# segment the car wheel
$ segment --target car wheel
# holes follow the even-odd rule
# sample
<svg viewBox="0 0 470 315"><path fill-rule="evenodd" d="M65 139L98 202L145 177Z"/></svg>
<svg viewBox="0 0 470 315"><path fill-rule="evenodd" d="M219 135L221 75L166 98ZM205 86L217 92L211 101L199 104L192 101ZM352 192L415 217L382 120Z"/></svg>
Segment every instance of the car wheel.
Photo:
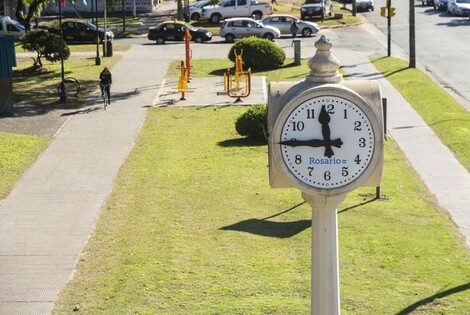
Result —
<svg viewBox="0 0 470 315"><path fill-rule="evenodd" d="M262 17L263 16L261 12L260 11L256 11L252 13L252 18L256 20L260 20Z"/></svg>
<svg viewBox="0 0 470 315"><path fill-rule="evenodd" d="M192 20L198 21L200 18L200 14L198 13L193 13L191 17L191 21Z"/></svg>
<svg viewBox="0 0 470 315"><path fill-rule="evenodd" d="M165 39L160 37L156 39L156 44L161 45L165 43Z"/></svg>
<svg viewBox="0 0 470 315"><path fill-rule="evenodd" d="M202 43L202 41L203 41L201 37L198 36L194 38L194 42L197 43Z"/></svg>
<svg viewBox="0 0 470 315"><path fill-rule="evenodd" d="M264 34L263 38L267 39L271 41L273 41L274 37L275 36L271 33L267 33L265 34Z"/></svg>
<svg viewBox="0 0 470 315"><path fill-rule="evenodd" d="M225 41L228 43L233 43L235 39L235 36L233 34L229 33L230 34L226 34L225 37Z"/></svg>
<svg viewBox="0 0 470 315"><path fill-rule="evenodd" d="M214 24L220 23L219 22L221 18L221 16L217 14L213 14L210 18L210 22Z"/></svg>
<svg viewBox="0 0 470 315"><path fill-rule="evenodd" d="M309 28L308 27L304 28L301 32L302 36L304 37L308 37L312 35L312 30Z"/></svg>

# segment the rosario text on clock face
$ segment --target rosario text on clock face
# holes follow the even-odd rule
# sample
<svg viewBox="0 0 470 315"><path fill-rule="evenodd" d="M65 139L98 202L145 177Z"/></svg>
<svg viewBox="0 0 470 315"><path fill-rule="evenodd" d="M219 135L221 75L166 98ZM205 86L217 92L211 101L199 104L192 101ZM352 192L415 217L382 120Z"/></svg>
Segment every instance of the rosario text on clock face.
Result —
<svg viewBox="0 0 470 315"><path fill-rule="evenodd" d="M285 164L293 176L307 185L318 188L331 189L344 186L358 178L368 166L372 158L374 149L374 133L370 120L360 106L345 98L333 95L313 97L295 107L289 114L283 125L280 142L282 155Z"/></svg>

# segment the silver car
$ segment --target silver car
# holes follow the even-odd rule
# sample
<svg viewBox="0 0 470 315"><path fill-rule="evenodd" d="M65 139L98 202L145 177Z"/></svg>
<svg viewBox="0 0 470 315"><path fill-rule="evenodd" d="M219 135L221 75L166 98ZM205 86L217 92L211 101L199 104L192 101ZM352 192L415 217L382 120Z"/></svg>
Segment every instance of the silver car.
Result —
<svg viewBox="0 0 470 315"><path fill-rule="evenodd" d="M278 28L264 24L251 18L231 18L225 20L223 24L220 28L220 36L225 38L225 41L231 43L236 39L240 38L253 36L258 37L265 38L269 40L273 40L280 37L281 32Z"/></svg>
<svg viewBox="0 0 470 315"><path fill-rule="evenodd" d="M184 17L191 20L198 20L201 18L202 10L205 6L207 6L211 5L211 1L209 0L202 0L194 3L184 8Z"/></svg>
<svg viewBox="0 0 470 315"><path fill-rule="evenodd" d="M298 29L298 34L302 35L303 37L307 37L317 33L320 31L318 24L313 22L299 20L299 19L291 15L281 14L276 14L266 17L260 21L265 25L269 25L273 26L277 28L281 31L281 34L291 34L290 28L294 20L296 22Z"/></svg>

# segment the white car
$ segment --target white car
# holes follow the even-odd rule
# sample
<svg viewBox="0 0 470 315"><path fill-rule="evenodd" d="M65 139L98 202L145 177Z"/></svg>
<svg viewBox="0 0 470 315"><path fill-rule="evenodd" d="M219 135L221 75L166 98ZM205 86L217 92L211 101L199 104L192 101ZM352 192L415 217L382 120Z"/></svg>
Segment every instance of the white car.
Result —
<svg viewBox="0 0 470 315"><path fill-rule="evenodd" d="M447 6L447 12L452 15L465 16L470 16L470 0L449 0Z"/></svg>
<svg viewBox="0 0 470 315"><path fill-rule="evenodd" d="M317 33L321 30L317 23L307 21L303 21L291 15L281 14L276 14L266 17L260 21L265 25L269 25L273 26L277 28L281 31L281 34L291 34L290 28L294 20L296 22L298 29L298 34L302 35L303 37L307 37Z"/></svg>
<svg viewBox="0 0 470 315"><path fill-rule="evenodd" d="M24 25L19 22L15 20L13 20L8 16L0 16L0 35L9 35L17 37L19 37L25 34L25 29Z"/></svg>
<svg viewBox="0 0 470 315"><path fill-rule="evenodd" d="M220 28L220 36L225 38L225 41L231 43L236 39L240 38L253 36L258 37L265 38L269 40L273 40L280 37L281 32L278 28L264 24L251 18L229 18L231 19L226 19Z"/></svg>
<svg viewBox="0 0 470 315"><path fill-rule="evenodd" d="M202 15L202 9L206 6L212 5L210 0L202 0L187 6L184 10L184 16L185 18L189 18L191 20L196 20L196 21L200 19Z"/></svg>

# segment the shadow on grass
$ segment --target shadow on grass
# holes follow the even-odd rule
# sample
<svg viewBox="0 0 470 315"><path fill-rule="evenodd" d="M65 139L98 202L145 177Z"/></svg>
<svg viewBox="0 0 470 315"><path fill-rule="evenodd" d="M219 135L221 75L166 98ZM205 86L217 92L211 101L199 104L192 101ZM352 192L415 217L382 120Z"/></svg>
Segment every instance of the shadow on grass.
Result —
<svg viewBox="0 0 470 315"><path fill-rule="evenodd" d="M265 142L249 138L238 138L236 139L231 139L222 141L218 143L219 146L224 147L241 147L260 146L264 146L268 144Z"/></svg>
<svg viewBox="0 0 470 315"><path fill-rule="evenodd" d="M288 209L274 215L261 219L249 219L224 227L220 228L220 230L228 230L244 232L270 237L283 238L291 237L301 232L306 229L311 227L311 220L303 220L288 222L279 222L269 221L267 220L286 213L304 204L306 202L302 202ZM368 194L363 197L372 197L374 198L338 211L338 214L375 201L388 199L386 198L377 197L378 193L376 190L376 194Z"/></svg>
<svg viewBox="0 0 470 315"><path fill-rule="evenodd" d="M243 232L264 236L268 237L285 238L291 237L303 231L311 226L311 220L303 220L288 222L277 222L267 220L288 212L302 205L304 201L286 210L272 216L261 219L249 219L224 227L220 228L220 230L227 230Z"/></svg>
<svg viewBox="0 0 470 315"><path fill-rule="evenodd" d="M13 82L13 103L14 101L13 114L14 117L25 117L45 115L55 110L73 109L83 104L86 96L97 87L97 80L85 80L79 81L81 89L76 96L76 90L67 92L67 103L61 103L58 92L58 87L62 77L55 72L43 69L38 70L33 68L28 68L22 70L14 71ZM70 76L72 72L64 72L65 77Z"/></svg>
<svg viewBox="0 0 470 315"><path fill-rule="evenodd" d="M402 310L399 312L395 314L398 315L404 315L412 313L420 307L425 306L429 304L432 304L437 299L443 298L450 295L470 289L470 283L467 283L462 285L454 287L450 289L440 292L428 297L418 301Z"/></svg>
<svg viewBox="0 0 470 315"><path fill-rule="evenodd" d="M403 68L395 70L396 71L389 72L385 71L387 72L382 72L383 77L387 77L397 73L411 69L413 68L407 67L403 67ZM385 56L383 57L376 59L379 60L388 58L390 58Z"/></svg>

